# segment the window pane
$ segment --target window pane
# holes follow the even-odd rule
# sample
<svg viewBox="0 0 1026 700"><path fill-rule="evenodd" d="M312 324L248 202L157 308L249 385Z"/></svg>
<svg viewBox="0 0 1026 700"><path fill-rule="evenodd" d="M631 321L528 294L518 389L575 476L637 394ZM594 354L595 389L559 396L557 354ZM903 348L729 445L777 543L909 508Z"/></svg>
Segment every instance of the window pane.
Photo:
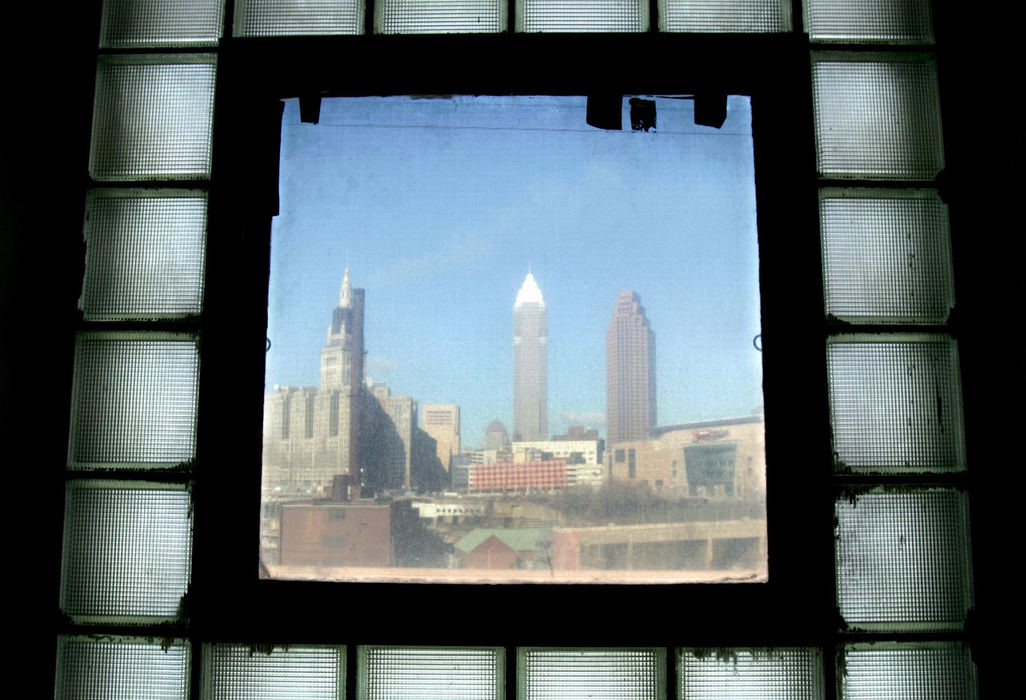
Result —
<svg viewBox="0 0 1026 700"><path fill-rule="evenodd" d="M819 172L826 177L924 180L933 179L944 166L938 96L936 69L932 59L913 56L841 56L837 54L813 54L813 91L818 164Z"/></svg>
<svg viewBox="0 0 1026 700"><path fill-rule="evenodd" d="M639 32L648 30L648 0L517 0L518 22L517 31L526 32Z"/></svg>
<svg viewBox="0 0 1026 700"><path fill-rule="evenodd" d="M841 335L830 339L827 351L830 406L836 469L863 472L959 471L965 468L961 411L961 396L955 343L950 337L941 335L878 336Z"/></svg>
<svg viewBox="0 0 1026 700"><path fill-rule="evenodd" d="M527 648L518 650L518 696L524 700L572 700L590 698L613 698L625 700L647 700L665 697L665 659L663 649L557 649Z"/></svg>
<svg viewBox="0 0 1026 700"><path fill-rule="evenodd" d="M182 486L130 486L107 482L72 482L67 486L64 555L61 601L62 610L73 616L175 617L190 580L191 562L191 499Z"/></svg>
<svg viewBox="0 0 1026 700"><path fill-rule="evenodd" d="M945 323L955 303L946 207L933 190L828 190L820 192L820 217L823 253L826 312L839 319L859 323Z"/></svg>
<svg viewBox="0 0 1026 700"><path fill-rule="evenodd" d="M71 468L131 465L137 467L172 466L194 457L199 358L196 341L190 336L157 334L80 333L77 340L69 462Z"/></svg>
<svg viewBox="0 0 1026 700"><path fill-rule="evenodd" d="M59 637L58 642L56 684L55 696L59 700L74 700L82 698L101 698L113 700L135 700L142 697L151 700L184 700L188 699L190 654L187 642L179 640L149 640L113 637L100 639L80 637Z"/></svg>
<svg viewBox="0 0 1026 700"><path fill-rule="evenodd" d="M224 0L104 0L100 44L100 48L119 48L216 45L222 32Z"/></svg>
<svg viewBox="0 0 1026 700"><path fill-rule="evenodd" d="M86 321L180 317L199 313L201 309L205 252L207 199L205 193L184 191L110 190L94 190L88 193L85 224L86 264L81 305Z"/></svg>
<svg viewBox="0 0 1026 700"><path fill-rule="evenodd" d="M462 32L505 32L507 3L503 0L378 0L375 6L376 18L375 32L389 34L408 34Z"/></svg>
<svg viewBox="0 0 1026 700"><path fill-rule="evenodd" d="M209 178L216 55L180 54L176 55L104 55L99 58L94 106L90 173L95 181L202 178Z"/></svg>
<svg viewBox="0 0 1026 700"><path fill-rule="evenodd" d="M817 700L823 696L822 657L819 649L803 648L769 648L765 649L680 649L680 697L689 700Z"/></svg>
<svg viewBox="0 0 1026 700"><path fill-rule="evenodd" d="M240 36L334 35L362 34L364 22L364 3L360 0L237 0L235 7L235 21L233 35Z"/></svg>
<svg viewBox="0 0 1026 700"><path fill-rule="evenodd" d="M204 647L204 672L202 697L206 700L337 700L345 695L345 647L316 647L290 646L269 650L255 649L247 645L213 644Z"/></svg>
<svg viewBox="0 0 1026 700"><path fill-rule="evenodd" d="M269 577L459 582L617 583L627 581L752 581L766 577L765 462L760 355L751 341L760 329L757 240L750 100L730 95L723 129L696 125L690 98L627 96L619 105L625 126L658 116L655 133L632 125L618 132L589 127L586 96L459 96L324 99L318 125L301 122L295 99L285 104L280 175L283 205L272 230L264 407L262 557ZM702 220L681 237L679 220Z"/></svg>
<svg viewBox="0 0 1026 700"><path fill-rule="evenodd" d="M855 644L845 647L843 655L844 673L841 677L841 699L846 700L974 700L978 697L975 665L971 658L969 648L957 642L901 643L880 642L875 644Z"/></svg>
<svg viewBox="0 0 1026 700"><path fill-rule="evenodd" d="M836 503L837 526L836 541L838 600L841 613L849 627L860 629L919 630L960 628L972 603L970 576L967 509L964 495L956 490L918 490L864 493L840 500Z"/></svg>
<svg viewBox="0 0 1026 700"><path fill-rule="evenodd" d="M930 6L929 0L805 0L805 26L810 38L816 41L838 41L896 43L933 43L933 37Z"/></svg>
<svg viewBox="0 0 1026 700"><path fill-rule="evenodd" d="M492 700L502 697L504 652L501 648L449 648L361 646L359 652L360 679L356 696L361 700L433 700L437 698L458 698L462 700Z"/></svg>
<svg viewBox="0 0 1026 700"><path fill-rule="evenodd" d="M787 0L660 0L660 31L673 32L715 33L723 32L742 33L767 32L785 32L791 30L791 3Z"/></svg>

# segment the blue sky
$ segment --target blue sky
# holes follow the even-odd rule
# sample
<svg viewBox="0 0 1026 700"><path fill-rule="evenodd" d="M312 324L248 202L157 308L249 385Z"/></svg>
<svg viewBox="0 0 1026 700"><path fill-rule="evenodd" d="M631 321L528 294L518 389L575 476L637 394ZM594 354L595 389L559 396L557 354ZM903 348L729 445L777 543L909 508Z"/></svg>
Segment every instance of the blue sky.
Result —
<svg viewBox="0 0 1026 700"><path fill-rule="evenodd" d="M533 273L548 305L549 432L556 435L575 423L605 431L605 333L620 289L638 292L656 335L658 419L663 424L747 414L761 404L761 358L751 342L760 329L754 177L749 99L730 96L727 120L721 129L693 125L693 101L657 98L657 131L632 133L625 99L624 132L602 131L585 124L586 101L578 97L422 97L324 99L318 125L300 124L298 102L287 100L283 122L280 185L281 209L273 224L266 386L319 384L319 358L345 266L349 266L354 286L366 289L366 375L422 403L459 403L464 446L479 446L488 423L497 417L512 429L512 305L529 268Z"/></svg>

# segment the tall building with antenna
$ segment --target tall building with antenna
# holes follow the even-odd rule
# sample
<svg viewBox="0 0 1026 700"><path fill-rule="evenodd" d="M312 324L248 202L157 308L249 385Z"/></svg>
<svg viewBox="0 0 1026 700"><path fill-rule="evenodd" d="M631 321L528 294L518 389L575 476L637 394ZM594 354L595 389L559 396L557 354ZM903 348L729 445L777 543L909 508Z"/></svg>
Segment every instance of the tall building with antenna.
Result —
<svg viewBox="0 0 1026 700"><path fill-rule="evenodd" d="M513 392L514 396L513 417L513 440L543 440L548 438L547 394L547 324L546 307L541 291L530 271L518 292L513 309Z"/></svg>
<svg viewBox="0 0 1026 700"><path fill-rule="evenodd" d="M606 336L607 404L607 445L625 441L649 439L651 429L656 423L655 337L636 292L627 290L620 292Z"/></svg>

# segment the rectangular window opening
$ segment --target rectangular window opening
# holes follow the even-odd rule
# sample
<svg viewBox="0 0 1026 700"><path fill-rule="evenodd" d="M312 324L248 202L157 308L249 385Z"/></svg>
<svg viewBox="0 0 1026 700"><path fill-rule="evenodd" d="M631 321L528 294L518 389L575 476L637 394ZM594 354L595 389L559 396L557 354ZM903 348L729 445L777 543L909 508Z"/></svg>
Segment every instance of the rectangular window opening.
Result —
<svg viewBox="0 0 1026 700"><path fill-rule="evenodd" d="M466 583L661 583L766 580L765 460L754 161L749 97L729 95L722 127L696 125L693 97L625 96L612 114L624 128L591 127L589 98L569 96L484 96L324 98L317 124L301 121L298 100L286 100L281 134L280 213L273 221L264 406L261 553L265 578Z"/></svg>

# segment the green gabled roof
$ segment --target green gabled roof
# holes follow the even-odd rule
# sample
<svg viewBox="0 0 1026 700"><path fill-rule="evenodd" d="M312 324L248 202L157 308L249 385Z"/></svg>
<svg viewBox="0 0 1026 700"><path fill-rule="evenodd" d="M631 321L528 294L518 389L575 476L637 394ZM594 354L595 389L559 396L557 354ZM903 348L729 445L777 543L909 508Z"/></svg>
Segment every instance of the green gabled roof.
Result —
<svg viewBox="0 0 1026 700"><path fill-rule="evenodd" d="M454 545L458 550L469 553L479 546L493 535L516 552L538 550L538 542L549 539L550 528L515 528L511 529L493 528L476 528L462 538Z"/></svg>

